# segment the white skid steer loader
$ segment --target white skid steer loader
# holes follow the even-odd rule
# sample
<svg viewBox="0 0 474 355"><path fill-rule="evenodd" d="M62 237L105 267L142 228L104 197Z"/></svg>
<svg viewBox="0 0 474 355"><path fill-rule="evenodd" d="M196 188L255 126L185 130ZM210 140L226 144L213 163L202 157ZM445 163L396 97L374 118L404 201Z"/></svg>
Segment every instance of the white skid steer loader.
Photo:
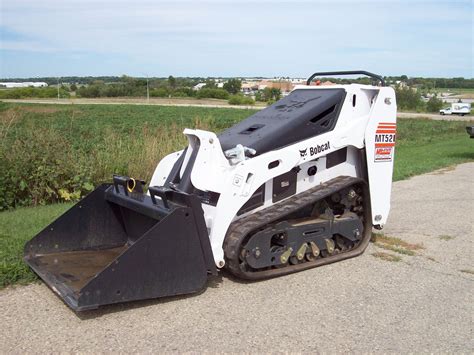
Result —
<svg viewBox="0 0 474 355"><path fill-rule="evenodd" d="M157 165L147 192L143 190L146 182L123 176L113 176L113 183L100 186L26 244L24 261L73 309L79 311L114 303L197 292L205 287L208 276L223 268L240 278L255 280L282 275L338 261L361 254L368 245L372 228L382 228L387 219L389 211L396 129L396 103L394 89L385 86L381 76L363 71L314 73L304 85L298 86L286 97L219 134L200 130L184 129L190 144L185 149L167 156ZM317 76L364 74L377 81L379 85L311 85Z"/></svg>

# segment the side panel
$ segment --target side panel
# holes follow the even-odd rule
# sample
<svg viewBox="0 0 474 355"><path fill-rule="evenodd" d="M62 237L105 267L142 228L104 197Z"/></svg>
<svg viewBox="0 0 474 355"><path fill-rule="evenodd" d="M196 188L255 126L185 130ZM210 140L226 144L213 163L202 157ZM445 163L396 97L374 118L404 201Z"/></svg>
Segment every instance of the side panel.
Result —
<svg viewBox="0 0 474 355"><path fill-rule="evenodd" d="M390 208L391 189L395 149L396 129L396 102L394 90L389 87L382 87L380 90L370 115L365 134L367 161L367 166L370 194L372 213L372 221L374 226L378 225L382 227L386 222Z"/></svg>
<svg viewBox="0 0 474 355"><path fill-rule="evenodd" d="M164 157L159 163L154 172L150 182L149 186L163 186L174 164L179 158L183 152L183 150L176 152L172 153Z"/></svg>

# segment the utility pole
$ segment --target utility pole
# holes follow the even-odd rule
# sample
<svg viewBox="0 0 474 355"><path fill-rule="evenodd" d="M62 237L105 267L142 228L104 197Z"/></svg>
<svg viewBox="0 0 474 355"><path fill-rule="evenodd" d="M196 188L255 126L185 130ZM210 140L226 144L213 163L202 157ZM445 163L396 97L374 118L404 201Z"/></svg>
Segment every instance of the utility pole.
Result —
<svg viewBox="0 0 474 355"><path fill-rule="evenodd" d="M60 97L59 84L59 76L57 79L57 98L59 101Z"/></svg>
<svg viewBox="0 0 474 355"><path fill-rule="evenodd" d="M147 74L147 104L149 104L149 79Z"/></svg>
<svg viewBox="0 0 474 355"><path fill-rule="evenodd" d="M145 73L141 72L143 73L141 74L146 76L147 86L147 104L149 104L149 77L147 73Z"/></svg>

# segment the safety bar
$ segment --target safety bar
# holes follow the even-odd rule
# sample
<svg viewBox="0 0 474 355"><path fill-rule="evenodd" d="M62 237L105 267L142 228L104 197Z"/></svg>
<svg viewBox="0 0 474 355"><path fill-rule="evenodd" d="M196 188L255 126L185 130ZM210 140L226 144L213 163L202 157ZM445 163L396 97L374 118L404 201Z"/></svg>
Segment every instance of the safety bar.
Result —
<svg viewBox="0 0 474 355"><path fill-rule="evenodd" d="M307 85L310 85L311 81L316 77L328 76L345 75L364 75L380 81L381 85L382 86L386 86L385 82L382 76L370 72L359 70L355 71L339 71L321 72L317 72L311 75L307 80Z"/></svg>

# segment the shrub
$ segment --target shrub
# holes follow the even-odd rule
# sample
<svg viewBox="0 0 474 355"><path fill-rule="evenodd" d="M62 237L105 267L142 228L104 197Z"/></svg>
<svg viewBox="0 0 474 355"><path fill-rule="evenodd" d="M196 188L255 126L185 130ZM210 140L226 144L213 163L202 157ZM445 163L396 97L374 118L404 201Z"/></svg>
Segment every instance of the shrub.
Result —
<svg viewBox="0 0 474 355"><path fill-rule="evenodd" d="M395 89L398 109L407 110L421 110L424 104L421 98L421 94L416 90L413 89L406 86L402 87L398 85Z"/></svg>
<svg viewBox="0 0 474 355"><path fill-rule="evenodd" d="M171 97L188 97L187 93L179 90L174 91L171 95Z"/></svg>
<svg viewBox="0 0 474 355"><path fill-rule="evenodd" d="M20 138L15 139L10 146L5 143L0 146L0 210L19 206L45 204L53 202L75 200L79 199L82 195L92 190L94 186L91 182L91 167L86 158L78 154L71 147L70 143L60 134L47 128L40 128L33 130L29 130Z"/></svg>
<svg viewBox="0 0 474 355"><path fill-rule="evenodd" d="M80 97L91 98L95 98L100 97L100 85L91 85L87 86L83 86L81 87L77 90L77 96Z"/></svg>
<svg viewBox="0 0 474 355"><path fill-rule="evenodd" d="M229 94L226 90L222 89L217 89L203 88L197 92L196 95L197 98L208 98L223 99L227 99L229 98Z"/></svg>
<svg viewBox="0 0 474 355"><path fill-rule="evenodd" d="M250 97L249 97L242 95L233 95L229 98L228 102L229 104L234 105L252 105L256 102Z"/></svg>
<svg viewBox="0 0 474 355"><path fill-rule="evenodd" d="M56 98L58 94L58 91L56 87L46 87L42 88L28 87L23 88L19 88L0 90L0 99L11 99L34 98ZM59 89L60 98L67 98L71 95L63 88Z"/></svg>
<svg viewBox="0 0 474 355"><path fill-rule="evenodd" d="M150 91L150 96L153 97L167 97L169 96L169 92L167 89L163 88L156 88L151 90Z"/></svg>
<svg viewBox="0 0 474 355"><path fill-rule="evenodd" d="M435 95L431 97L427 103L426 108L428 112L439 112L443 106L443 101L440 99Z"/></svg>

